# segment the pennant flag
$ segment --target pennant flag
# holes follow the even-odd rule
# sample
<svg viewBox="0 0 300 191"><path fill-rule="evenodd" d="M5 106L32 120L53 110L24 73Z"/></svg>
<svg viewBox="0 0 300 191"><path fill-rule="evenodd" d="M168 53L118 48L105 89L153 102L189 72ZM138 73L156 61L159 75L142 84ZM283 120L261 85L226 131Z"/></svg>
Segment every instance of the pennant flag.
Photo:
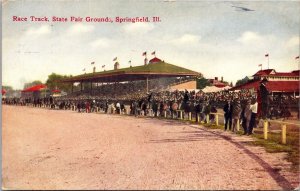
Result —
<svg viewBox="0 0 300 191"><path fill-rule="evenodd" d="M131 63L131 60L127 61L130 63Z"/></svg>
<svg viewBox="0 0 300 191"><path fill-rule="evenodd" d="M141 55L143 56L146 56L147 52L145 52Z"/></svg>
<svg viewBox="0 0 300 191"><path fill-rule="evenodd" d="M91 65L95 64L95 62L91 62Z"/></svg>
<svg viewBox="0 0 300 191"><path fill-rule="evenodd" d="M117 60L117 57L116 57L112 60L115 61Z"/></svg>
<svg viewBox="0 0 300 191"><path fill-rule="evenodd" d="M265 57L269 57L269 54L265 54Z"/></svg>
<svg viewBox="0 0 300 191"><path fill-rule="evenodd" d="M102 68L106 67L104 66L106 65L102 65Z"/></svg>
<svg viewBox="0 0 300 191"><path fill-rule="evenodd" d="M299 56L298 56L296 57L295 58L295 59L299 59Z"/></svg>
<svg viewBox="0 0 300 191"><path fill-rule="evenodd" d="M258 65L259 67L263 65L261 64Z"/></svg>
<svg viewBox="0 0 300 191"><path fill-rule="evenodd" d="M151 53L151 55L155 55L155 51Z"/></svg>

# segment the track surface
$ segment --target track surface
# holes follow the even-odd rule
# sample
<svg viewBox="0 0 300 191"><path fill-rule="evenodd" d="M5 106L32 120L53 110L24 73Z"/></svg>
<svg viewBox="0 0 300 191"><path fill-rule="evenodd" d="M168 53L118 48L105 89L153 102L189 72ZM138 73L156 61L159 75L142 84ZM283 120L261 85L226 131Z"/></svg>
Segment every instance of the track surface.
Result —
<svg viewBox="0 0 300 191"><path fill-rule="evenodd" d="M2 152L3 188L14 189L264 189L280 189L290 186L286 179L282 177L257 156L239 144L231 139L227 139L227 133L219 134L205 128L196 128L189 124L181 123L175 121L102 114L81 114L71 111L61 111L26 107L2 106L2 131L3 147Z"/></svg>

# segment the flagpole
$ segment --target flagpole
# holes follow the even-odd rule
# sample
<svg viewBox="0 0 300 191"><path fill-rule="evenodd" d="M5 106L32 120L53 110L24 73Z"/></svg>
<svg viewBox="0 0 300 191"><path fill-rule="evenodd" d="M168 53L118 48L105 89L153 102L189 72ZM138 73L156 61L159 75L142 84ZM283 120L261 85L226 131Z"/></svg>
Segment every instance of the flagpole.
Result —
<svg viewBox="0 0 300 191"><path fill-rule="evenodd" d="M269 68L269 53L268 55L268 70Z"/></svg>

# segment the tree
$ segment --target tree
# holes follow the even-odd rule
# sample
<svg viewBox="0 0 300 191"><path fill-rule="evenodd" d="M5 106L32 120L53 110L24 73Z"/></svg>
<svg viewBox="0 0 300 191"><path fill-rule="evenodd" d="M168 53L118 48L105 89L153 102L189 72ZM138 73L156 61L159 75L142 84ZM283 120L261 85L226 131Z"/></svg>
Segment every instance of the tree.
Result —
<svg viewBox="0 0 300 191"><path fill-rule="evenodd" d="M72 76L70 76L62 75L54 73L53 73L49 75L48 74L48 79L46 80L46 84L49 89L52 90L57 89L62 90L67 92L71 92L72 86L72 84L68 83L62 83L59 81L65 78L70 77Z"/></svg>
<svg viewBox="0 0 300 191"><path fill-rule="evenodd" d="M203 77L199 77L201 78L197 78L196 81L196 85L197 89L201 89L205 88L205 87L210 85L209 81L207 81L209 80Z"/></svg>
<svg viewBox="0 0 300 191"><path fill-rule="evenodd" d="M2 86L2 90L3 89L7 91L13 91L13 88L10 86Z"/></svg>
<svg viewBox="0 0 300 191"><path fill-rule="evenodd" d="M36 85L43 84L40 80L34 80L36 81L25 83L24 85L24 89L31 87Z"/></svg>
<svg viewBox="0 0 300 191"><path fill-rule="evenodd" d="M248 82L249 80L249 79L246 75L246 77L242 79L237 81L235 85L235 86L239 86L244 84Z"/></svg>

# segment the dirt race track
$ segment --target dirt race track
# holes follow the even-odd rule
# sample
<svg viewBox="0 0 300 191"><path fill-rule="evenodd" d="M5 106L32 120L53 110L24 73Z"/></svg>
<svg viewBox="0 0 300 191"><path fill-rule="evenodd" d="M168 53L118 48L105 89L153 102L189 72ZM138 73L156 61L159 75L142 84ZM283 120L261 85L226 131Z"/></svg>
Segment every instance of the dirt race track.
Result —
<svg viewBox="0 0 300 191"><path fill-rule="evenodd" d="M2 188L7 189L279 189L297 187L299 183L299 177L288 170L289 163L283 160L284 154L280 153L274 154L267 153L260 147L247 146L243 143L252 140L248 137L243 137L219 130L213 130L177 121L102 114L77 113L73 111L63 111L35 108L3 105L2 110L2 171Z"/></svg>

